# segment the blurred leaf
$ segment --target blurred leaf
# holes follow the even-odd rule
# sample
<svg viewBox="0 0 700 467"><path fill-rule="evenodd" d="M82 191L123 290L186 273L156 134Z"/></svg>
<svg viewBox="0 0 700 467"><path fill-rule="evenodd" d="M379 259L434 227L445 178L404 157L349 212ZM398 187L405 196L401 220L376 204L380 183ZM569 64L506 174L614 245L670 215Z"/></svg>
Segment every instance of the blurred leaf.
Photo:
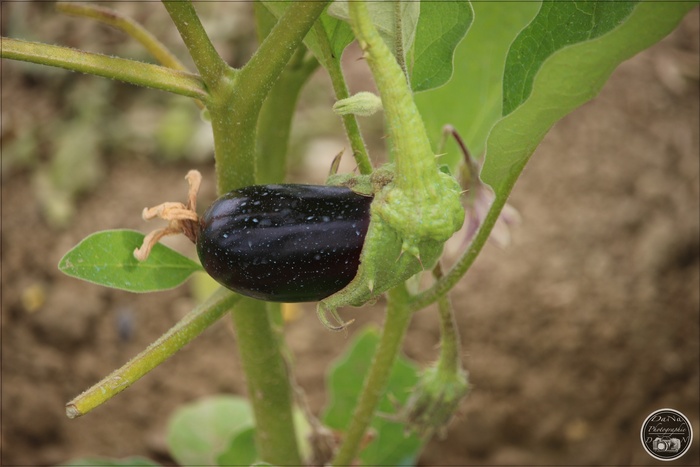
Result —
<svg viewBox="0 0 700 467"><path fill-rule="evenodd" d="M561 49L539 64L537 72L528 71L528 75L534 74L531 90L520 105L503 118L495 125L488 138L487 154L481 175L483 180L491 186L501 200L505 199L530 156L552 125L571 111L596 96L614 69L623 61L655 43L672 31L687 12L695 7L695 3L665 2L643 2L636 5L631 14L627 15L629 4L616 2L605 5L608 16L605 20L591 13L588 2L576 2L582 17L571 21L575 23L587 18L591 21L590 30L596 32L594 39L585 39L574 45L568 45L581 38L581 33L575 30L568 34L565 25L551 24L539 18L532 22L542 28L549 26ZM567 2L548 5L540 13L552 18L561 18L560 10L574 15ZM525 60L515 53L509 55L506 69L513 74ZM543 34L528 27L519 37L518 42ZM522 99L521 92L510 91L509 108ZM626 19L620 23L612 23L609 18L620 18L626 15ZM600 35L601 29L615 26L605 34ZM610 10L613 6L620 11L615 16Z"/></svg>
<svg viewBox="0 0 700 467"><path fill-rule="evenodd" d="M469 2L459 1L422 1L420 5L420 17L418 21L412 55L412 60L407 60L412 88L415 92L424 91L441 86L449 81L453 73L454 52L459 42L463 39L473 20L473 10Z"/></svg>
<svg viewBox="0 0 700 467"><path fill-rule="evenodd" d="M343 356L338 360L329 372L328 384L329 403L324 412L323 419L325 424L341 432L349 425L351 418L379 340L378 331L372 326L359 333ZM414 435L408 436L404 435L404 425L376 416L370 426L376 431L377 437L363 451L360 456L364 465L412 465L421 447L421 441ZM395 402L404 403L418 380L418 369L404 357L399 357L392 370L386 392L377 410L383 413L395 413Z"/></svg>
<svg viewBox="0 0 700 467"><path fill-rule="evenodd" d="M416 94L415 99L436 152L444 124L452 124L464 139L473 155L477 156L483 153L488 133L501 114L503 72L509 47L517 35L535 15L539 7L539 2L473 2L474 18L468 32L455 51L453 77L445 86ZM454 174L457 162L462 158L455 144L441 162L448 165Z"/></svg>
<svg viewBox="0 0 700 467"><path fill-rule="evenodd" d="M239 454L245 457L244 466L254 462L257 457L254 444L246 446L242 444L250 435L254 428L254 421L252 409L248 401L244 398L232 396L218 396L208 398L180 407L171 418L167 430L167 441L172 455L181 465L216 465ZM232 450L242 448L238 453Z"/></svg>
<svg viewBox="0 0 700 467"><path fill-rule="evenodd" d="M217 459L217 465L224 466L252 465L257 460L257 450L255 446L255 428L250 428L242 431L232 438L229 446Z"/></svg>
<svg viewBox="0 0 700 467"><path fill-rule="evenodd" d="M172 102L167 111L160 120L155 136L158 144L158 149L159 155L167 161L173 161L187 157L187 153L192 140L201 120L197 111L191 104L189 100L188 101L177 99Z"/></svg>
<svg viewBox="0 0 700 467"><path fill-rule="evenodd" d="M556 51L570 45L592 40L605 34L623 23L638 2L631 1L617 2L584 1L574 2L557 2L545 1L534 20L520 33L512 44L508 53L504 75L503 116L508 114L529 97L535 76L541 68L544 61Z"/></svg>
<svg viewBox="0 0 700 467"><path fill-rule="evenodd" d="M119 459L93 458L88 458L78 459L59 464L60 466L81 467L108 467L112 466L117 467L135 467L139 466L146 467L157 467L161 465L145 458L137 457L129 457L131 458Z"/></svg>
<svg viewBox="0 0 700 467"><path fill-rule="evenodd" d="M88 236L66 254L59 263L59 269L67 275L105 286L133 292L148 292L169 289L179 285L194 272L201 270L201 266L188 258L159 243L154 246L148 259L142 262L137 261L133 255L133 250L141 246L144 235L136 231L124 230L111 230L94 233Z"/></svg>

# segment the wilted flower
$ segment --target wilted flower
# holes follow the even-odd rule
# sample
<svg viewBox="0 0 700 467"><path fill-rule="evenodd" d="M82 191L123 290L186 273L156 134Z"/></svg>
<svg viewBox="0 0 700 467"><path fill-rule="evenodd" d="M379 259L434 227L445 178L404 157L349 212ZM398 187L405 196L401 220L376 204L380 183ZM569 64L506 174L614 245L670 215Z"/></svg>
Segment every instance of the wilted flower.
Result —
<svg viewBox="0 0 700 467"><path fill-rule="evenodd" d="M467 217L465 243L471 240L485 219L495 199L495 194L489 186L482 182L479 176L481 165L470 153L457 131L451 125L447 125L442 129L445 134L451 134L456 140L464 155L464 163L460 165L460 183L464 189L466 203ZM515 208L506 203L503 207L499 217L493 227L489 239L501 247L509 246L510 241L510 226L520 223L521 217Z"/></svg>
<svg viewBox="0 0 700 467"><path fill-rule="evenodd" d="M403 417L408 428L422 437L430 437L434 433L442 434L454 415L459 404L468 392L469 388L467 380L467 373L460 367L455 371L449 371L441 367L439 363L425 370L416 386L403 411Z"/></svg>
<svg viewBox="0 0 700 467"><path fill-rule="evenodd" d="M477 178L477 182L472 184L472 186L467 194L467 224L465 240L466 242L470 241L486 217L489 210L495 199L495 195L491 189ZM489 239L501 247L509 246L511 238L510 231L510 226L519 224L521 219L520 215L516 209L507 203L503 207L498 219L494 225L490 234Z"/></svg>

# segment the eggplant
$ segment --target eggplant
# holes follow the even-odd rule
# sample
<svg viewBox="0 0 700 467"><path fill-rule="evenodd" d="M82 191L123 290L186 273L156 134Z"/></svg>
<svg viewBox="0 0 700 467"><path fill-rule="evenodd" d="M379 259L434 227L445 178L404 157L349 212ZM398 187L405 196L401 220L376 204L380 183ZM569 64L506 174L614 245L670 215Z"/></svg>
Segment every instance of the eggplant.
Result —
<svg viewBox="0 0 700 467"><path fill-rule="evenodd" d="M369 225L372 197L358 194L346 187L330 186L280 184L250 186L231 191L215 201L200 218L196 246L203 267L217 282L235 292L261 300L280 302L295 302L318 301L344 288L356 275L360 262L360 257Z"/></svg>

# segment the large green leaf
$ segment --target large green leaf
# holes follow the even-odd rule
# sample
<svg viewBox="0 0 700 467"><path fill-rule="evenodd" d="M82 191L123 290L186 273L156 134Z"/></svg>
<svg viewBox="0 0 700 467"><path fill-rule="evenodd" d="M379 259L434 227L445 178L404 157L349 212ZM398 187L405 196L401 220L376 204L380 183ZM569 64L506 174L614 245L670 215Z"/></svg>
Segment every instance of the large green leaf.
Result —
<svg viewBox="0 0 700 467"><path fill-rule="evenodd" d="M571 45L565 46L545 60L534 75L531 91L521 104L495 125L488 138L486 159L481 175L483 180L492 186L501 202L505 199L530 156L552 125L571 111L596 96L614 69L623 61L658 41L675 28L686 12L695 7L695 3L665 2L643 2L636 5L627 18L606 34ZM567 2L548 5L547 14L556 16L552 9L568 9ZM563 43L571 43L564 31L559 31L558 38ZM625 3L610 3L624 13L628 7ZM509 61L523 62L521 58L509 56ZM588 2L576 2L582 9ZM505 69L512 70L511 64L507 64ZM607 25L609 20L600 20Z"/></svg>
<svg viewBox="0 0 700 467"><path fill-rule="evenodd" d="M363 331L355 339L343 357L338 360L329 373L328 384L329 403L322 418L327 426L342 431L349 425L354 409L363 386L363 381L371 363L379 338L376 328L370 327ZM404 425L376 416L371 425L377 436L362 452L360 457L364 465L413 465L422 443L415 435L405 436ZM400 357L392 369L386 392L380 403L378 411L384 413L395 413L395 402L404 403L418 380L418 369L405 358Z"/></svg>
<svg viewBox="0 0 700 467"><path fill-rule="evenodd" d="M532 22L520 33L511 46L507 57L503 87L503 115L507 115L529 96L534 78L545 60L555 52L569 45L592 40L616 28L629 16L637 3L633 1L617 2L583 1L559 2L548 0L543 3L539 12Z"/></svg>
<svg viewBox="0 0 700 467"><path fill-rule="evenodd" d="M463 1L422 1L420 5L420 13L412 53L412 59L407 60L411 82L412 89L417 92L439 87L449 81L453 73L453 56L458 43L463 39L473 20L473 11L470 3Z"/></svg>
<svg viewBox="0 0 700 467"><path fill-rule="evenodd" d="M193 273L202 269L200 265L175 251L160 244L155 245L148 259L142 262L137 261L133 255L134 249L141 246L144 235L138 232L129 230L111 230L94 233L88 236L72 249L60 260L59 269L67 275L105 286L133 292L149 292L170 289L180 284Z"/></svg>
<svg viewBox="0 0 700 467"><path fill-rule="evenodd" d="M510 45L518 34L535 16L539 7L539 2L473 2L474 19L465 38L458 45L455 53L453 78L444 86L417 94L415 100L435 149L441 136L442 127L447 123L455 126L474 155L483 154L487 136L493 125L501 116L503 70ZM440 161L453 167L461 157L456 146L452 146L447 158Z"/></svg>

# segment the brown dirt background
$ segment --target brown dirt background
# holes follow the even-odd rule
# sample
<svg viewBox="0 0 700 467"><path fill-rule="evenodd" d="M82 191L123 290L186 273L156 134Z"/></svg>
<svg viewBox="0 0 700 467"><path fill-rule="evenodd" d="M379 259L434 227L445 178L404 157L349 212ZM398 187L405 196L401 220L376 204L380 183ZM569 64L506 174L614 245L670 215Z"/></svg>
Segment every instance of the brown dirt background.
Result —
<svg viewBox="0 0 700 467"><path fill-rule="evenodd" d="M524 219L506 250L488 245L452 295L457 311L465 364L473 386L446 438L429 443L420 459L420 465L660 465L642 450L639 439L640 424L651 411L670 406L687 414L695 431L694 448L675 465L699 465L700 393L700 268L699 93L698 89L699 15L696 8L670 37L620 66L598 97L557 124L538 148L510 198ZM185 197L184 173L193 166L205 173L202 207L214 198L211 150L206 138L199 155L188 146L175 160L165 160L149 136L176 98L110 81L106 115L84 125L85 136L97 131L109 135L97 149L101 176L74 199L76 212L67 229L51 226L41 208L38 174L50 167L53 152L52 129L75 118L86 88L99 79L4 61L2 70L2 465L47 465L82 456L145 456L168 463L164 434L169 415L180 405L216 393L246 393L231 324L224 318L164 364L115 399L81 419L67 420L63 404L139 352L182 317L195 304L188 286L146 296L113 291L65 277L55 267L63 253L92 231L114 228L150 229L139 217L142 207ZM138 56L138 48L114 31L95 24L54 14L49 4L2 4L3 35L65 44L126 56ZM343 351L350 339L322 328L309 304L300 318L288 324L287 337L295 356L297 377L317 413L324 405L324 374L330 362ZM316 181L326 172L327 160L344 144L337 123L327 123L332 98L321 76L304 92L304 117L296 127L292 149L307 158L298 180ZM238 63L253 47L247 4L202 4L203 20L229 63ZM404 352L424 366L435 358L439 327L435 314L428 310L415 315ZM145 23L182 57L186 57L159 4L120 3L117 7ZM343 315L364 322L382 323L378 308L347 310ZM35 142L27 158L19 157L19 139L31 131ZM186 243L176 239L169 244L193 254ZM367 139L381 145L376 128L367 132Z"/></svg>

